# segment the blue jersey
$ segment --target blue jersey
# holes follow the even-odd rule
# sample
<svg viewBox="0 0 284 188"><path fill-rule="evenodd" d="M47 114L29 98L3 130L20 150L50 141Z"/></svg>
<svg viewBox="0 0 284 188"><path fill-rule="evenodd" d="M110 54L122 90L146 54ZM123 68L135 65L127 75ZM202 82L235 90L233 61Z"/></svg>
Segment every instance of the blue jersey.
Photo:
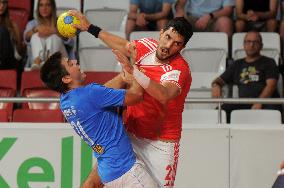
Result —
<svg viewBox="0 0 284 188"><path fill-rule="evenodd" d="M133 165L136 159L129 139L124 129L122 121L122 117L117 114L117 107L123 105L125 94L125 90L121 89L112 89L94 83L83 87L79 87L61 95L60 100L60 107L65 117L79 136L94 150L94 154L98 162L98 172L102 182L105 183L109 182L118 178L127 172Z"/></svg>

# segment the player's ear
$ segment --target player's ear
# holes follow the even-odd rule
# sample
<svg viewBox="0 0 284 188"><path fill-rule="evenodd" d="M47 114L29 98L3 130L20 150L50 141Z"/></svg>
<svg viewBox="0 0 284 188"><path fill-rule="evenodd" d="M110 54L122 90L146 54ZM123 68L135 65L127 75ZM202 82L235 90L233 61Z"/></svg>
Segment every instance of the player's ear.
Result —
<svg viewBox="0 0 284 188"><path fill-rule="evenodd" d="M62 77L62 82L66 84L69 84L72 80L71 76L70 75L66 75Z"/></svg>

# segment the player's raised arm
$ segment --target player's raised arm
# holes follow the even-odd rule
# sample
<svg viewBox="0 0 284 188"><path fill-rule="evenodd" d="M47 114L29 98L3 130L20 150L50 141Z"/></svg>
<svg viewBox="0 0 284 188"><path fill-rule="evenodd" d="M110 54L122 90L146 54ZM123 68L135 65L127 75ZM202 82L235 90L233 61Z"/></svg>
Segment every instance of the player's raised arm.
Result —
<svg viewBox="0 0 284 188"><path fill-rule="evenodd" d="M97 38L101 39L106 45L112 49L116 49L122 52L123 54L128 56L128 46L129 41L116 35L115 35L103 30L103 29L98 26L91 24L88 20L85 15L84 15L80 12L76 10L71 10L67 13L76 17L80 20L80 23L78 24L73 24L71 25L78 29L79 29L82 31L86 31L93 35Z"/></svg>

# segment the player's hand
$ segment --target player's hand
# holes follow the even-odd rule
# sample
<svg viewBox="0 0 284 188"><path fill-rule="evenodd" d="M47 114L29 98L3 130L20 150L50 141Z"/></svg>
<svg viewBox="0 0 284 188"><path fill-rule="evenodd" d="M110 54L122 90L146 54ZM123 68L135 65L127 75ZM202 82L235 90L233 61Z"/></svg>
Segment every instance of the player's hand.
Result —
<svg viewBox="0 0 284 188"><path fill-rule="evenodd" d="M135 82L135 79L133 75L124 70L123 70L122 74L122 78L124 82L131 85L134 80Z"/></svg>
<svg viewBox="0 0 284 188"><path fill-rule="evenodd" d="M89 21L88 20L85 15L83 15L80 11L74 10L69 10L68 13L69 14L76 17L80 20L80 24L72 24L72 26L82 31L87 31L90 25L91 25Z"/></svg>
<svg viewBox="0 0 284 188"><path fill-rule="evenodd" d="M112 51L115 55L116 58L118 62L120 62L121 65L124 70L131 74L133 73L133 66L130 62L127 57L118 50L112 50Z"/></svg>
<svg viewBox="0 0 284 188"><path fill-rule="evenodd" d="M135 64L135 62L137 54L136 46L134 42L129 42L127 46L127 52L129 53L126 55L130 57L130 63Z"/></svg>

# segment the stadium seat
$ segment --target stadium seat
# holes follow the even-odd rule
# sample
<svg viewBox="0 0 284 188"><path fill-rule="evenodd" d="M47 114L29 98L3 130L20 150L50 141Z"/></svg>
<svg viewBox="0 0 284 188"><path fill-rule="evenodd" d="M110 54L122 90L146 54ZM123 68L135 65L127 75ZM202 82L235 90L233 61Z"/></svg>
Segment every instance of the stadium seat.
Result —
<svg viewBox="0 0 284 188"><path fill-rule="evenodd" d="M152 38L156 40L159 40L160 32L158 31L134 31L130 33L130 41L135 40L141 39L144 38Z"/></svg>
<svg viewBox="0 0 284 188"><path fill-rule="evenodd" d="M199 89L194 89L190 90L187 96L188 99L193 98L212 98L211 91L211 89L209 88L203 88ZM215 103L186 103L185 105L185 109L215 109L217 106L217 104Z"/></svg>
<svg viewBox="0 0 284 188"><path fill-rule="evenodd" d="M116 60L114 54L113 54L111 49L108 47L101 41L97 39L93 36L86 32L82 32L79 36L79 48L80 66L82 70L87 71L102 71L119 72L121 69L121 67ZM113 32L111 33L121 36L119 37L125 38L125 33L119 32Z"/></svg>
<svg viewBox="0 0 284 188"><path fill-rule="evenodd" d="M8 3L9 14L10 18L18 25L22 38L23 32L29 20L29 18L32 12L31 11L31 0L9 0Z"/></svg>
<svg viewBox="0 0 284 188"><path fill-rule="evenodd" d="M81 4L80 0L67 0L69 1L63 0L55 0L57 8L57 15L58 15L68 10L75 9L80 11L81 9ZM38 0L34 0L34 15L36 15L35 12L36 12L37 4Z"/></svg>
<svg viewBox="0 0 284 188"><path fill-rule="evenodd" d="M49 89L29 89L25 90L23 97L34 98L46 97L51 98L58 98L60 95L61 94L57 92ZM56 102L52 103L53 102L49 103L45 102L41 103L37 102L29 102L27 103L22 103L22 108L25 109L51 109L49 110L59 109L59 103Z"/></svg>
<svg viewBox="0 0 284 188"><path fill-rule="evenodd" d="M188 62L192 72L214 72L221 73L225 71L226 65L226 61L228 54L228 37L225 33L217 32L195 32L181 53Z"/></svg>
<svg viewBox="0 0 284 188"><path fill-rule="evenodd" d="M0 70L0 97L14 97L16 96L17 88L17 74L15 70ZM12 116L13 107L13 103L8 103L0 102L0 109L4 109L7 111L8 119L11 120Z"/></svg>
<svg viewBox="0 0 284 188"><path fill-rule="evenodd" d="M64 122L64 118L62 112L59 110L40 110L22 109L17 109L14 111L13 118L13 122Z"/></svg>
<svg viewBox="0 0 284 188"><path fill-rule="evenodd" d="M231 113L231 121L230 119L231 124L251 124L260 125L267 124L268 126L272 124L281 124L281 120L282 120L280 111L276 110L264 110L266 109L259 110L243 109L241 110L233 110Z"/></svg>
<svg viewBox="0 0 284 188"><path fill-rule="evenodd" d="M17 89L17 74L16 70L0 70L0 88L8 88L14 90L16 93Z"/></svg>
<svg viewBox="0 0 284 188"><path fill-rule="evenodd" d="M46 88L45 84L41 81L40 76L40 72L38 71L24 71L22 74L21 83L20 94L23 95L25 91L25 90L30 89L39 89Z"/></svg>
<svg viewBox="0 0 284 188"><path fill-rule="evenodd" d="M0 109L0 122L9 122L7 110L5 109Z"/></svg>
<svg viewBox="0 0 284 188"><path fill-rule="evenodd" d="M11 120L12 115L13 111L13 103L8 103L0 102L0 109L5 109L7 112L9 120ZM5 97L3 98L7 97L5 98L9 97L13 97L17 94L16 93L14 90L6 88L0 88L0 97Z"/></svg>
<svg viewBox="0 0 284 188"><path fill-rule="evenodd" d="M60 94L47 88L41 80L40 77L40 72L38 71L25 71L22 73L21 86L21 96L26 97L59 97ZM29 103L22 103L22 108L39 109L58 109L60 104L56 103L37 103L31 102Z"/></svg>
<svg viewBox="0 0 284 188"><path fill-rule="evenodd" d="M218 110L212 109L184 109L182 116L183 116L182 122L184 123L195 124L218 124ZM226 114L224 110L222 110L221 113L221 122L219 123L226 123Z"/></svg>
<svg viewBox="0 0 284 188"><path fill-rule="evenodd" d="M188 94L187 98L211 98L211 84L214 79L218 76L219 76L219 73L213 72L191 72L192 78L192 82L191 86L190 91ZM216 104L208 103L200 104L202 103L189 103L191 104L187 104L184 106L188 109L214 109L216 106ZM224 89L224 96L227 96L227 94Z"/></svg>
<svg viewBox="0 0 284 188"><path fill-rule="evenodd" d="M84 83L86 85L94 82L99 84L103 84L110 80L119 74L118 72L100 72L88 71L90 72L85 72L86 75L86 79Z"/></svg>
<svg viewBox="0 0 284 188"><path fill-rule="evenodd" d="M8 113L6 109L0 109L0 122L9 122L9 120Z"/></svg>
<svg viewBox="0 0 284 188"><path fill-rule="evenodd" d="M84 0L84 13L90 22L101 27L105 30L112 31L119 31L124 32L125 30L125 25L126 23L129 6L129 0L114 0L116 1L110 0Z"/></svg>

